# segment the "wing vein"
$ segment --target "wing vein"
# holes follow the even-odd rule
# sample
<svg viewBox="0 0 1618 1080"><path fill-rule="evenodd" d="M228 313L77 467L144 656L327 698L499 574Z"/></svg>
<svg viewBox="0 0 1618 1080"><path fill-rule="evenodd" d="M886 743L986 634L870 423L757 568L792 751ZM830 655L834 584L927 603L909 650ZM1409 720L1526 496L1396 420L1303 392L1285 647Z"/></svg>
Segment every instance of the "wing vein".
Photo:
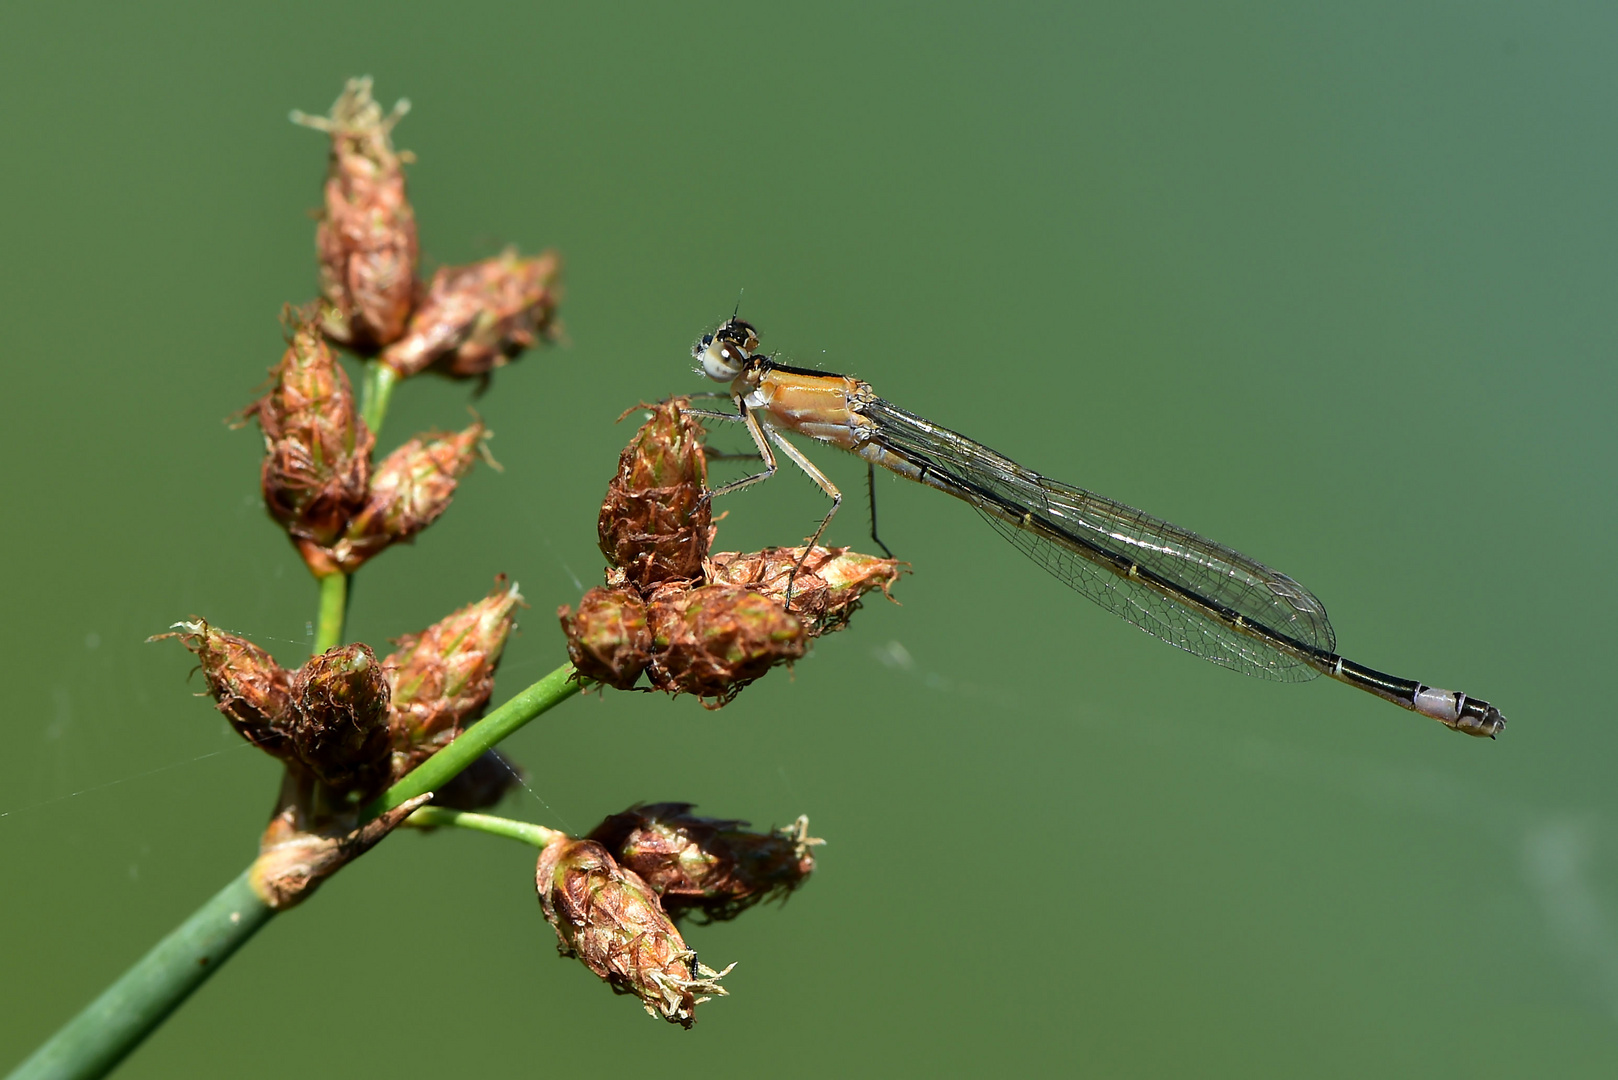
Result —
<svg viewBox="0 0 1618 1080"><path fill-rule="evenodd" d="M859 412L876 424L876 438L926 470L923 480L971 504L998 532L1066 585L1148 633L1215 664L1261 678L1287 682L1308 680L1319 673L1297 652L1231 626L1214 611L1222 610L1312 651L1332 653L1336 640L1323 605L1310 591L1290 577L1229 548L1122 503L1044 477L965 437L874 397L860 403ZM1151 576L1170 585L1153 588ZM1148 573L1130 575L1131 565Z"/></svg>

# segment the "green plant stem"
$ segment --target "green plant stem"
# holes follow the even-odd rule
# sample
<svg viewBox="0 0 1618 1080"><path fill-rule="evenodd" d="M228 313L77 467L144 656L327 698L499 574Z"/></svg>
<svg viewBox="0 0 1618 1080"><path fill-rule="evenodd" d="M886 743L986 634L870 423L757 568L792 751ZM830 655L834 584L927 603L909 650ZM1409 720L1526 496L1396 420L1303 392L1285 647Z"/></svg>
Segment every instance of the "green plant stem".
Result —
<svg viewBox="0 0 1618 1080"><path fill-rule="evenodd" d="M377 360L366 361L362 390L361 417L374 434L379 434L387 413L393 390L398 381L398 375L392 367Z"/></svg>
<svg viewBox="0 0 1618 1080"><path fill-rule="evenodd" d="M346 611L348 575L338 573L320 579L320 596L318 616L312 654L318 655L342 643Z"/></svg>
<svg viewBox="0 0 1618 1080"><path fill-rule="evenodd" d="M519 693L463 732L447 746L392 786L365 808L364 816L371 817L419 795L434 791L467 767L482 754L537 716L578 693L582 687L572 663L566 663Z"/></svg>
<svg viewBox="0 0 1618 1080"><path fill-rule="evenodd" d="M254 893L245 870L134 964L123 975L12 1072L7 1080L57 1080L94 1078L106 1075L275 913Z"/></svg>
<svg viewBox="0 0 1618 1080"><path fill-rule="evenodd" d="M249 868L154 947L89 1006L75 1016L12 1073L6 1080L85 1080L106 1075L274 914L249 885ZM366 811L371 815L441 786L483 752L537 716L580 692L572 664L565 664L512 698L378 797Z"/></svg>
<svg viewBox="0 0 1618 1080"><path fill-rule="evenodd" d="M321 579L319 617L312 653L317 655L342 643L346 615L347 575L335 574ZM362 383L361 416L374 435L379 433L384 422L398 377L393 368L375 359L365 362Z"/></svg>
<svg viewBox="0 0 1618 1080"><path fill-rule="evenodd" d="M404 824L421 827L457 827L509 838L541 848L563 837L564 833L535 824L484 814L428 806L415 810Z"/></svg>

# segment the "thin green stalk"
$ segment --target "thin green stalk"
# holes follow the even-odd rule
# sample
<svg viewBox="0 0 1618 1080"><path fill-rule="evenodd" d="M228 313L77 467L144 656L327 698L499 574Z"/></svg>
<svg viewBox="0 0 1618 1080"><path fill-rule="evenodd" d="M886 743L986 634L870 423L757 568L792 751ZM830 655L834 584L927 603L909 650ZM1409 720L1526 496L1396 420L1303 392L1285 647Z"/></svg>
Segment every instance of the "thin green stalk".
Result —
<svg viewBox="0 0 1618 1080"><path fill-rule="evenodd" d="M483 753L539 715L579 692L582 687L572 663L566 663L516 695L458 736L447 746L384 792L365 809L364 816L371 817L419 795L434 791L467 767Z"/></svg>
<svg viewBox="0 0 1618 1080"><path fill-rule="evenodd" d="M320 596L318 616L312 654L317 655L342 644L346 610L348 575L337 573L320 579Z"/></svg>
<svg viewBox="0 0 1618 1080"><path fill-rule="evenodd" d="M106 1075L275 913L254 893L245 870L134 964L123 975L12 1072L7 1080L86 1080Z"/></svg>
<svg viewBox="0 0 1618 1080"><path fill-rule="evenodd" d="M84 1010L66 1024L6 1079L11 1080L88 1080L106 1075L275 913L252 891L245 871L159 943ZM565 664L515 696L377 798L367 812L373 814L441 786L488 749L538 715L580 692L572 664Z"/></svg>
<svg viewBox="0 0 1618 1080"><path fill-rule="evenodd" d="M346 616L347 575L335 574L321 579L319 617L312 653L317 655L341 644ZM361 417L374 434L379 433L385 419L398 376L391 367L376 360L365 361L362 384Z"/></svg>
<svg viewBox="0 0 1618 1080"><path fill-rule="evenodd" d="M491 815L428 806L414 811L404 824L422 827L457 827L509 838L541 848L566 835L539 825Z"/></svg>
<svg viewBox="0 0 1618 1080"><path fill-rule="evenodd" d="M387 413L393 390L398 381L398 375L392 367L377 360L366 361L362 389L361 416L374 435L379 433Z"/></svg>

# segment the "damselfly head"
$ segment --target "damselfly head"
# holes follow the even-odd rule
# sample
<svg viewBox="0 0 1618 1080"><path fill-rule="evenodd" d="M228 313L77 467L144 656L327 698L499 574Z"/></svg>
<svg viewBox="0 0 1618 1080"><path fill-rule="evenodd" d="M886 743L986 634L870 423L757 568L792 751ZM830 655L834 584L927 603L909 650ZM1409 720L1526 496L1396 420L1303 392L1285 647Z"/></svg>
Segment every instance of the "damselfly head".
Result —
<svg viewBox="0 0 1618 1080"><path fill-rule="evenodd" d="M700 363L702 372L716 381L731 381L738 375L749 359L749 354L758 346L758 338L753 326L733 316L720 325L713 333L703 335L692 348L692 356Z"/></svg>
<svg viewBox="0 0 1618 1080"><path fill-rule="evenodd" d="M749 323L734 316L720 325L713 335L716 339L721 340L737 345L746 353L750 354L758 348L759 340L755 328Z"/></svg>

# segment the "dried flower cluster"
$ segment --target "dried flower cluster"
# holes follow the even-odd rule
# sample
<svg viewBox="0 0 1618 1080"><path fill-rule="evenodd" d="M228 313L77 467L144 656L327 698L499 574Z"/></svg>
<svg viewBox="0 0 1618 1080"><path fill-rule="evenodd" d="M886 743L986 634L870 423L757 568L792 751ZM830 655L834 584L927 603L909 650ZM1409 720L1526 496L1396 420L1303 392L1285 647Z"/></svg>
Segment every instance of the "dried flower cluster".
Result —
<svg viewBox="0 0 1618 1080"><path fill-rule="evenodd" d="M484 599L468 605L423 631L393 640L398 649L382 662L392 685L390 727L392 738L392 772L395 777L404 775L457 737L469 721L481 716L493 692L495 671L513 623L514 610L522 601L515 585L508 586L500 577L493 591Z"/></svg>
<svg viewBox="0 0 1618 1080"><path fill-rule="evenodd" d="M324 190L324 212L316 233L322 295L326 301L321 324L333 341L368 352L399 338L414 301L418 245L414 211L408 200L402 165L409 156L396 153L391 142L392 129L408 110L408 101L401 100L385 116L372 95L370 78L350 80L327 118L294 113L294 121L330 134L332 143L329 170Z"/></svg>
<svg viewBox="0 0 1618 1080"><path fill-rule="evenodd" d="M174 633L155 636L154 641L176 636L197 656L208 692L216 699L218 709L242 737L262 750L286 761L292 758L292 746L287 721L293 707L290 675L269 653L246 639L217 630L201 619L175 624Z"/></svg>
<svg viewBox="0 0 1618 1080"><path fill-rule="evenodd" d="M380 359L401 376L412 376L435 365L451 377L481 377L516 358L525 349L556 336L554 320L561 260L553 251L523 258L510 248L499 256L464 266L440 268L432 278L402 337L385 348Z"/></svg>
<svg viewBox="0 0 1618 1080"><path fill-rule="evenodd" d="M806 880L815 865L810 850L824 841L807 836L808 818L800 816L793 825L766 833L748 832L743 821L704 818L691 814L692 803L640 804L607 818L583 839L561 837L542 850L536 869L536 884L543 913L554 927L562 956L576 957L617 992L639 996L648 1013L690 1028L696 1003L728 993L718 982L734 965L720 972L699 963L674 922L691 913L705 922L732 918L763 899L783 898Z"/></svg>
<svg viewBox="0 0 1618 1080"><path fill-rule="evenodd" d="M591 840L562 839L544 848L536 866L536 886L543 913L555 929L563 956L575 956L617 992L638 996L649 1013L690 1028L695 1004L728 993L717 981L731 970L716 971L700 963L660 905L655 891L635 873L621 867L603 845Z"/></svg>
<svg viewBox="0 0 1618 1080"><path fill-rule="evenodd" d="M285 308L289 344L261 397L243 413L258 420L266 444L260 484L266 506L319 579L351 574L388 547L412 538L446 511L460 480L485 450L489 432L479 420L461 432L426 432L374 463L375 433L394 379L435 367L452 376L482 376L553 334L560 261L553 252L526 259L511 252L467 267L441 269L427 285L418 280L419 245L403 169L411 157L394 149L391 135L408 104L384 113L372 96L370 79L350 80L327 117L292 116L330 136L330 158L316 238L320 299L302 308ZM501 577L490 595L397 642L397 651L381 659L365 644L338 645L288 671L255 644L196 619L177 625L174 634L198 657L209 692L237 732L287 766L276 809L261 839L254 884L272 906L289 907L404 820L420 798L363 821L361 806L454 740L486 707L520 594ZM490 750L438 793L441 804L468 810L493 805L520 775L504 757ZM370 358L391 349L392 361L373 360L366 380L371 403L360 405L333 345Z"/></svg>
<svg viewBox="0 0 1618 1080"><path fill-rule="evenodd" d="M288 313L290 343L266 394L251 409L265 434L266 454L261 480L265 503L317 577L353 572L388 546L411 539L445 511L462 476L485 450L488 432L479 421L460 433L431 432L415 437L373 466L374 435L360 416L349 381L328 342L367 356L379 354L394 378L413 375L432 367L456 377L483 376L554 334L560 260L553 251L525 259L511 251L468 266L441 268L427 285L418 281L418 244L414 212L407 196L403 165L409 156L394 151L391 130L409 107L403 102L384 115L366 78L351 80L327 117L293 113L293 120L329 134L331 147L323 213L316 234L321 301Z"/></svg>
<svg viewBox="0 0 1618 1080"><path fill-rule="evenodd" d="M692 695L717 708L777 664L803 656L811 638L844 627L866 592L887 589L901 572L899 563L838 549L773 548L758 552L709 554L716 530L708 505L703 430L678 399L657 405L623 452L598 519L599 544L608 561L607 586L588 590L576 610L564 606L558 613L579 676L627 690L645 676L653 688ZM749 831L742 820L697 817L690 803L641 804L606 819L583 840L561 840L544 849L535 874L540 900L564 955L575 956L618 991L638 995L649 1013L689 1027L699 995L722 993L715 970L698 965L674 923L686 914L705 922L730 919L762 901L791 894L815 868L807 817L767 834Z"/></svg>
<svg viewBox="0 0 1618 1080"><path fill-rule="evenodd" d="M684 411L682 399L656 405L623 451L598 517L599 546L621 581L643 596L665 583L685 582L702 578L703 561L713 537L709 502L702 497L706 487L707 464L701 423Z"/></svg>
<svg viewBox="0 0 1618 1080"><path fill-rule="evenodd" d="M268 511L287 531L311 571L318 577L353 572L387 547L412 538L446 511L460 479L484 451L489 433L479 420L460 433L432 432L412 438L374 467L370 459L375 438L357 412L349 379L307 312L293 311L290 346L272 373L272 388L251 408L265 436L266 453L260 484Z"/></svg>
<svg viewBox="0 0 1618 1080"><path fill-rule="evenodd" d="M376 793L387 782L389 761L389 687L378 660L368 646L356 643L337 647L311 658L292 676L292 710L285 719L296 758L325 786L338 793L356 792L362 797Z"/></svg>
<svg viewBox="0 0 1618 1080"><path fill-rule="evenodd" d="M364 506L355 514L330 552L332 559L343 572L350 573L386 547L410 539L437 519L448 507L459 481L479 456L498 469L484 446L490 434L480 421L457 433L432 431L410 439L381 462L372 473Z"/></svg>
<svg viewBox="0 0 1618 1080"><path fill-rule="evenodd" d="M871 589L886 591L902 571L898 562L837 549L769 548L759 552L708 554L715 534L706 492L706 460L700 423L685 411L683 398L658 404L623 452L598 519L599 544L608 561L607 586L587 591L576 610L564 606L558 612L572 659L582 676L619 689L633 688L644 673L654 689L697 696L706 706L718 708L774 666L803 657L812 638L842 628Z"/></svg>
<svg viewBox="0 0 1618 1080"><path fill-rule="evenodd" d="M366 502L374 437L359 415L348 377L314 324L299 313L291 312L291 341L280 363L272 371L273 387L251 408L264 434L266 454L261 473L262 493L270 515L285 528L312 569L342 534L351 518Z"/></svg>
<svg viewBox="0 0 1618 1080"><path fill-rule="evenodd" d="M245 639L196 619L177 625L174 636L198 657L208 690L237 731L260 748L307 771L333 792L370 797L442 749L488 706L501 653L514 624L514 612L522 597L502 577L488 596L458 610L424 630L396 639L397 650L380 661L366 644L348 644L317 655L295 671L283 670L268 653Z"/></svg>
<svg viewBox="0 0 1618 1080"><path fill-rule="evenodd" d="M323 212L316 239L322 297L319 326L331 340L366 356L382 352L384 362L400 376L414 375L434 365L453 377L485 376L537 342L554 337L560 258L552 251L527 259L512 252L465 266L440 268L426 286L417 279L419 253L415 217L406 193L403 164L413 158L392 148L392 129L409 109L403 100L385 115L372 96L370 78L351 79L327 117L312 117L295 111L293 121L330 134L331 149Z"/></svg>
<svg viewBox="0 0 1618 1080"><path fill-rule="evenodd" d="M693 803L670 802L638 805L607 818L587 836L612 851L623 866L636 873L660 895L663 907L675 918L692 913L704 921L730 920L757 903L786 897L806 881L816 865L810 851L825 841L808 836L808 818L802 815L790 825L761 834L747 829L747 821L704 817L692 814Z"/></svg>
<svg viewBox="0 0 1618 1080"><path fill-rule="evenodd" d="M464 607L422 631L397 639L398 650L380 660L365 644L347 644L315 656L295 671L284 670L264 649L197 618L177 625L173 634L198 657L208 691L242 737L287 763L288 779L281 803L262 844L266 851L294 841L331 847L357 825L353 809L442 749L485 711L493 690L495 672L521 597L502 577L487 597ZM515 771L496 754L438 801L464 810L496 804L516 779Z"/></svg>

